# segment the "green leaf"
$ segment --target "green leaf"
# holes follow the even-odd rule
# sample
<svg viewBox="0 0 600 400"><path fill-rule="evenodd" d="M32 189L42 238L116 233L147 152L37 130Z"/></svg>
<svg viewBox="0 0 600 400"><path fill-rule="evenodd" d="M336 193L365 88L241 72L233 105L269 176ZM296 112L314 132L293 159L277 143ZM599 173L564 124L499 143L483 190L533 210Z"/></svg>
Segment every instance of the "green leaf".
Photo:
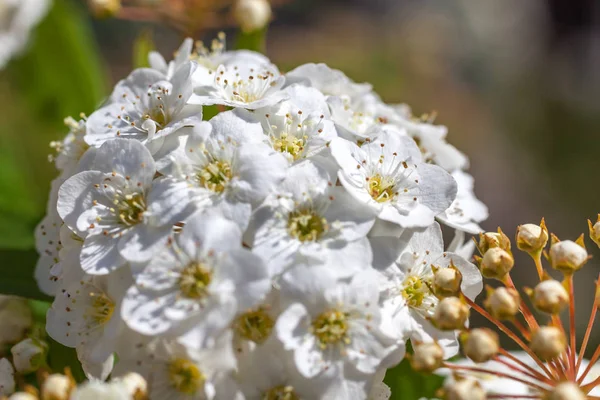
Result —
<svg viewBox="0 0 600 400"><path fill-rule="evenodd" d="M255 31L248 33L242 32L244 31L239 31L236 38L235 47L237 49L244 49L264 53L266 52L266 42L267 26L265 28Z"/></svg>
<svg viewBox="0 0 600 400"><path fill-rule="evenodd" d="M2 261L0 264L0 294L15 295L31 299L46 301L50 301L53 299L39 291L38 287L33 275L38 256L36 252L32 250L24 250L0 249L0 258Z"/></svg>
<svg viewBox="0 0 600 400"><path fill-rule="evenodd" d="M432 398L436 397L436 392L442 385L444 378L433 374L427 375L415 372L410 365L408 360L404 359L399 365L387 371L384 381L390 388L392 394L390 400L417 400L423 397L428 398Z"/></svg>
<svg viewBox="0 0 600 400"><path fill-rule="evenodd" d="M153 39L152 31L148 29L141 32L135 40L133 46L133 64L134 68L145 68L150 66L149 64L148 55L150 52L155 50L155 47Z"/></svg>
<svg viewBox="0 0 600 400"><path fill-rule="evenodd" d="M86 378L79 361L75 349L66 347L47 336L47 341L49 345L49 351L47 359L48 360L48 364L52 371L62 373L67 366L70 369L73 376L77 382L83 382Z"/></svg>

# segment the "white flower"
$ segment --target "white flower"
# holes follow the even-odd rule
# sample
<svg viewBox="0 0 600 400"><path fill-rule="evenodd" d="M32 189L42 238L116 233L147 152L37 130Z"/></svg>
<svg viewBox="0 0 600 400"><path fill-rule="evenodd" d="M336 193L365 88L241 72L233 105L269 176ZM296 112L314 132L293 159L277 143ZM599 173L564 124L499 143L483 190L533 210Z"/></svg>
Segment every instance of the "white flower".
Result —
<svg viewBox="0 0 600 400"><path fill-rule="evenodd" d="M154 160L147 149L137 141L122 139L114 139L104 143L98 150L90 170L81 172L68 179L59 189L58 211L67 226L75 233L84 239L81 255L81 267L89 274L105 274L123 265L126 260L140 262L146 261L157 251L165 245L173 225L185 218L188 206L185 193L177 188L182 185L165 178L153 179L155 172Z"/></svg>
<svg viewBox="0 0 600 400"><path fill-rule="evenodd" d="M23 374L25 374L36 371L36 370L46 363L46 355L48 351L48 345L46 342L32 338L28 338L21 341L11 348L11 353L13 357L13 363L17 371Z"/></svg>
<svg viewBox="0 0 600 400"><path fill-rule="evenodd" d="M337 135L332 121L329 120L330 114L325 98L318 90L298 85L292 85L284 90L291 98L273 106L262 108L254 111L249 114L261 122L265 135L265 141L274 149L282 153L290 163L296 162L322 154L329 142Z"/></svg>
<svg viewBox="0 0 600 400"><path fill-rule="evenodd" d="M201 107L186 104L192 94L192 75L195 67L192 62L181 64L169 81L161 72L151 69L139 69L132 72L127 79L120 81L116 86L110 98L110 102L90 115L87 121L87 131L84 138L88 144L97 147L110 139L119 137L138 140L145 144L153 154L160 150L168 136L176 133L182 128L192 126L201 121Z"/></svg>
<svg viewBox="0 0 600 400"><path fill-rule="evenodd" d="M258 306L246 307L240 303L238 313L231 325L234 334L233 341L233 346L238 360L243 360L256 349L268 343L270 339L274 337L273 329L276 321L281 311L279 295L279 290L273 287Z"/></svg>
<svg viewBox="0 0 600 400"><path fill-rule="evenodd" d="M219 104L237 108L243 108L251 110L276 104L289 96L281 90L285 82L285 78L274 64L262 61L253 57L248 57L242 52L243 56L230 59L225 63L218 66L215 72L211 74L212 80L205 85L194 85L194 94L190 99L190 104L210 105Z"/></svg>
<svg viewBox="0 0 600 400"><path fill-rule="evenodd" d="M461 288L464 295L473 299L480 293L483 287L481 275L477 267L454 253L444 252L442 233L439 225L435 223L422 232L415 232L410 239L403 247L402 253L395 263L388 267L379 271L381 275L380 286L381 296L380 301L384 314L390 317L391 322L390 333L398 338L408 337L421 342L430 342L436 339L444 350L446 358L454 355L459 350L455 332L446 332L438 330L426 319L431 316L439 300L431 290L434 276L432 266L439 268L456 267L462 275Z"/></svg>
<svg viewBox="0 0 600 400"><path fill-rule="evenodd" d="M200 348L196 342L190 343L185 337L176 339L157 338L149 341L147 337L130 334L123 340L119 356L119 362L114 375L118 376L130 371L135 371L141 374L148 383L149 399L188 400L233 399L237 390L235 383L231 377L233 371L236 366L236 361L231 344L232 336L231 331L225 331L217 340L213 347L205 348Z"/></svg>
<svg viewBox="0 0 600 400"><path fill-rule="evenodd" d="M378 291L373 272L368 270L358 273L349 281L336 281L335 277L322 270L315 272L314 268L308 268L299 266L285 273L281 281L282 293L290 304L280 316L276 324L277 336L287 350L293 351L295 364L301 374L309 379L324 373L332 374L332 379L340 381L351 377L353 373L366 374L365 378L375 373L380 366L385 367L390 366L383 360L394 353L394 362L403 356L403 343L394 344L394 341L380 330L381 319L378 304Z"/></svg>
<svg viewBox="0 0 600 400"><path fill-rule="evenodd" d="M68 286L65 290L57 295L47 314L46 327L47 332L53 339L66 346L76 348L82 365L88 374L104 380L112 368L112 357L123 325L119 311L120 304L125 292L131 283L129 268L123 268L108 275L96 276L89 276Z"/></svg>
<svg viewBox="0 0 600 400"><path fill-rule="evenodd" d="M50 157L54 160L56 168L62 172L65 178L70 176L75 173L81 159L90 146L85 142L84 137L86 133L86 122L84 119L77 121L70 117L66 117L65 123L70 130L66 137L61 141L54 141L49 144L58 154Z"/></svg>
<svg viewBox="0 0 600 400"><path fill-rule="evenodd" d="M148 61L151 68L163 74L167 80L171 80L179 68L190 61L194 42L192 38L186 38L182 43L178 50L175 52L174 59L168 63L162 55L155 51L151 51L148 55Z"/></svg>
<svg viewBox="0 0 600 400"><path fill-rule="evenodd" d="M356 83L349 79L343 72L331 68L324 64L319 64L310 63L299 66L286 74L287 84L299 83L316 88L327 96L351 96L360 95L371 91L372 85L365 83Z"/></svg>
<svg viewBox="0 0 600 400"><path fill-rule="evenodd" d="M291 353L285 351L280 343L274 339L270 339L263 345L257 348L251 355L240 362L238 370L237 379L240 389L246 400L281 399L288 398L302 400L321 399L326 398L330 399L334 397L325 397L331 385L331 381L322 376L311 379L302 376L297 370Z"/></svg>
<svg viewBox="0 0 600 400"><path fill-rule="evenodd" d="M262 142L264 137L259 123L246 121L232 111L219 114L210 121L198 124L187 140L185 147L180 149L171 156L171 163L160 172L173 177L183 184L178 195L191 199L194 206L201 211L214 206L227 218L235 222L243 229L247 227L253 206L257 206L279 183L285 176L287 165L285 158Z"/></svg>
<svg viewBox="0 0 600 400"><path fill-rule="evenodd" d="M369 242L366 237L375 220L375 213L355 200L343 187L335 186L335 175L331 176L325 169L309 161L305 161L290 168L286 178L279 186L276 192L269 196L254 215L251 228L256 230L253 246L253 252L268 261L272 274L279 274L299 260L307 258L323 261L334 261L341 266L338 270L341 275L348 276L357 272L353 267L365 270L372 261L372 254Z"/></svg>
<svg viewBox="0 0 600 400"><path fill-rule="evenodd" d="M425 160L430 161L450 172L461 169L468 169L469 162L467 157L453 146L446 142L447 130L445 126L431 124L428 119L413 117L409 107L403 104L389 106L383 116L388 123L406 131L417 143L422 153Z"/></svg>
<svg viewBox="0 0 600 400"><path fill-rule="evenodd" d="M2 323L0 326L0 345L1 347L18 342L24 337L26 332L31 328L33 321L31 310L26 299L10 296L0 295L0 320Z"/></svg>
<svg viewBox="0 0 600 400"><path fill-rule="evenodd" d="M473 177L462 171L458 170L451 173L457 184L457 193L456 198L448 209L441 213L437 217L443 224L472 234L477 234L483 231L478 224L488 218L488 208L479 200L475 196L473 192Z"/></svg>
<svg viewBox="0 0 600 400"><path fill-rule="evenodd" d="M20 53L25 47L28 41L30 32L46 14L52 2L48 0L2 0L0 3L0 71L5 66L12 57Z"/></svg>
<svg viewBox="0 0 600 400"><path fill-rule="evenodd" d="M448 208L456 196L456 183L452 176L439 167L421 162L421 154L412 139L385 130L375 140L366 142L360 147L355 144L341 138L334 138L331 144L331 152L341 168L338 176L341 183L354 197L377 213L379 218L406 227L427 227L434 221L434 217Z"/></svg>
<svg viewBox="0 0 600 400"><path fill-rule="evenodd" d="M143 334L152 335L160 334L174 328L193 329L200 344L211 343L231 323L239 307L250 308L257 304L270 290L271 283L265 266L260 258L241 246L242 233L236 224L217 215L199 214L187 221L182 233L176 236L169 249L161 253L140 271L134 270L136 285L129 289L123 302L122 316L131 328Z"/></svg>
<svg viewBox="0 0 600 400"><path fill-rule="evenodd" d="M126 386L120 382L111 382L109 383L93 380L84 383L75 389L71 395L69 400L95 400L99 399L106 400L129 400L132 398Z"/></svg>
<svg viewBox="0 0 600 400"><path fill-rule="evenodd" d="M11 363L5 357L0 360L0 396L8 396L12 394L15 390L14 369Z"/></svg>

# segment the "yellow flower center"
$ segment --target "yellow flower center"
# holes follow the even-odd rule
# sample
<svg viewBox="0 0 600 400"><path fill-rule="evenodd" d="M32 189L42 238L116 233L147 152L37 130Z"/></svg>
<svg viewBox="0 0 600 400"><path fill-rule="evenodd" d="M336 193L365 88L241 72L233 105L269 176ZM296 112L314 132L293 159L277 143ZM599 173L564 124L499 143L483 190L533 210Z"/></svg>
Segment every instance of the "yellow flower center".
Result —
<svg viewBox="0 0 600 400"><path fill-rule="evenodd" d="M227 183L231 180L232 176L231 166L227 162L219 161L213 161L204 167L197 175L200 185L214 192L219 193L223 192Z"/></svg>
<svg viewBox="0 0 600 400"><path fill-rule="evenodd" d="M131 226L140 223L143 219L143 215L147 208L145 199L143 193L134 193L126 195L122 198L115 198L114 202L113 202L116 207L116 212L118 216L120 223L127 226Z"/></svg>
<svg viewBox="0 0 600 400"><path fill-rule="evenodd" d="M99 292L93 292L89 294L92 299L91 304L92 306L90 310L89 315L92 319L97 325L102 325L109 321L113 314L115 307L114 303L106 294Z"/></svg>
<svg viewBox="0 0 600 400"><path fill-rule="evenodd" d="M350 344L350 339L347 335L348 327L348 315L338 310L328 310L319 315L312 323L312 333L316 336L320 343L320 347L324 349L331 344L336 344L341 342L345 344Z"/></svg>
<svg viewBox="0 0 600 400"><path fill-rule="evenodd" d="M289 214L288 221L288 230L290 235L301 241L317 241L328 229L328 225L326 219L322 218L312 211L310 210L298 210L300 211L295 211Z"/></svg>
<svg viewBox="0 0 600 400"><path fill-rule="evenodd" d="M208 295L208 288L212 279L212 272L208 266L199 262L192 262L183 269L179 278L179 285L181 292L185 297L195 299L200 299Z"/></svg>
<svg viewBox="0 0 600 400"><path fill-rule="evenodd" d="M169 380L171 384L178 392L191 395L196 393L204 384L205 378L199 369L192 361L184 359L176 359L170 363L168 368Z"/></svg>
<svg viewBox="0 0 600 400"><path fill-rule="evenodd" d="M393 199L397 193L394 189L394 181L390 178L382 177L379 173L367 179L369 193L374 200L380 203L386 202Z"/></svg>
<svg viewBox="0 0 600 400"><path fill-rule="evenodd" d="M277 151L290 154L292 156L293 160L297 160L303 152L306 140L306 137L302 137L300 138L293 135L289 135L288 133L281 133L281 135L273 141L273 148Z"/></svg>
<svg viewBox="0 0 600 400"><path fill-rule="evenodd" d="M241 337L259 344L265 341L269 337L275 322L267 312L262 308L258 308L258 309L247 312L238 317L235 326L236 331Z"/></svg>
<svg viewBox="0 0 600 400"><path fill-rule="evenodd" d="M429 285L420 278L416 276L407 277L403 283L402 295L406 300L408 305L412 307L417 307L421 306L423 302L425 297L431 293Z"/></svg>
<svg viewBox="0 0 600 400"><path fill-rule="evenodd" d="M300 399L296 394L292 386L285 386L281 385L283 386L278 386L271 389L264 393L262 400L298 400Z"/></svg>

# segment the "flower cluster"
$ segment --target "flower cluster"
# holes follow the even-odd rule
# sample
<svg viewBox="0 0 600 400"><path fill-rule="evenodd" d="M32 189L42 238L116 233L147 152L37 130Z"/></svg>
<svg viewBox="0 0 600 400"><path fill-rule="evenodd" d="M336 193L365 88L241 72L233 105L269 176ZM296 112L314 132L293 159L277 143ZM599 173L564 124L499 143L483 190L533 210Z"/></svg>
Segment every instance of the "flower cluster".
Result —
<svg viewBox="0 0 600 400"><path fill-rule="evenodd" d="M600 399L600 371L596 363L600 358L600 347L596 348L589 361L584 358L592 333L597 310L600 303L600 281L596 281L594 303L582 343L578 349L575 319L574 276L590 258L585 247L583 234L577 241L560 240L554 235L550 235L543 219L540 225L526 224L518 227L516 237L517 248L529 254L534 262L540 282L533 288L525 288L519 293L510 276L514 263L510 240L502 231L482 233L477 247L482 257L476 257L484 276L501 282L498 287L487 286L487 296L482 307L464 296L464 302L496 327L498 331L487 328L459 328L463 354L468 358L454 362L444 362L441 356L436 356L435 345L415 347L413 367L424 372L435 372L448 376L445 386L440 392L448 400L523 399L566 400ZM590 238L596 243L600 242L600 215L597 223L589 222ZM499 340L500 334L504 335L520 350L509 352L501 346ZM568 324L563 324L559 314L568 309ZM553 279L550 274L552 270L562 273L562 280ZM544 268L542 261L544 255L551 268ZM551 245L546 249L549 239ZM539 311L537 317L533 310Z"/></svg>
<svg viewBox="0 0 600 400"><path fill-rule="evenodd" d="M348 399L387 398L389 390L381 381L386 370L404 358L405 342L440 344L443 359L455 355L459 348L457 333L444 330L450 297L459 292L472 301L482 289L481 273L469 260L473 247L463 243L465 233L480 233L479 223L487 217L487 208L473 196L473 180L465 171L468 159L446 141L446 128L432 123L430 117L414 118L406 105L385 105L368 84L354 83L341 72L320 64L306 64L284 74L262 54L246 51L225 51L222 35L208 49L187 39L169 63L157 53L149 54L151 68L137 69L117 84L103 107L79 121L66 119L71 131L63 141L51 144L58 152L53 158L61 174L53 183L46 216L36 230L40 257L35 276L41 289L56 298L47 316L47 331L53 339L76 350L87 376L102 379L132 371L147 378L149 397L157 399ZM439 222L457 231L454 241L445 250Z"/></svg>

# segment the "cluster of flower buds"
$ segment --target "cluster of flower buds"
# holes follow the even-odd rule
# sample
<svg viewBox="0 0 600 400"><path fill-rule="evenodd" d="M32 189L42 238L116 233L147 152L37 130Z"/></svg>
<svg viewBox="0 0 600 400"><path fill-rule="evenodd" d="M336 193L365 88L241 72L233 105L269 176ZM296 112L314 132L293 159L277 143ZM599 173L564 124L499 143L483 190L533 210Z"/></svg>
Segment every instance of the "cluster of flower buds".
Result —
<svg viewBox="0 0 600 400"><path fill-rule="evenodd" d="M412 366L422 372L429 372L438 367L437 373L448 375L446 383L439 393L447 399L476 400L491 398L515 398L552 400L598 398L600 381L597 372L591 372L600 357L600 346L596 349L589 361L583 358L592 333L593 324L600 300L598 295L600 283L596 282L595 301L582 344L577 348L575 325L574 274L582 268L590 258L585 247L583 235L575 241L561 241L554 235L550 235L543 219L540 225L528 224L517 227L516 247L530 256L536 266L539 282L534 288L523 288L521 295L515 286L510 274L515 262L511 251L511 240L501 231L481 234L477 246L481 256L475 258L484 277L500 281L501 285L496 287L487 286L487 295L482 307L465 296L454 298L457 309L461 297L471 309L490 321L495 328L458 328L463 352L467 358L456 362L432 361L433 357L425 358L421 349L417 347L413 359L420 360ZM499 335L504 335L520 348L520 352L510 352L500 346ZM596 233L598 224L589 223L590 237L596 244L599 238ZM568 309L568 327L564 326L558 314ZM552 270L562 273L562 281L550 277ZM534 315L527 302L540 312L546 321ZM544 269L543 256L547 259L551 269Z"/></svg>
<svg viewBox="0 0 600 400"><path fill-rule="evenodd" d="M386 105L368 84L354 82L342 73L323 64L306 64L284 74L261 53L225 50L223 34L209 48L187 39L169 63L157 53L149 54L150 68L137 69L117 84L105 105L87 117L66 120L71 131L63 141L52 144L58 153L52 159L61 173L52 185L47 215L37 228L37 244L40 254L36 275L41 290L56 298L47 315L47 331L53 339L76 350L86 374L100 380L134 371L147 378L149 396L154 399L223 398L255 399L342 398L362 399L387 393L382 374L402 360L408 339L421 342L423 350L411 359L416 368L430 370L458 352L459 340L453 331L466 327L470 304L483 289L481 273L470 261L473 245L463 243L464 234L480 233L479 223L487 217L487 208L473 196L473 179L465 172L468 159L446 141L446 128L413 116L406 105ZM456 231L456 240L445 248L440 223Z"/></svg>

